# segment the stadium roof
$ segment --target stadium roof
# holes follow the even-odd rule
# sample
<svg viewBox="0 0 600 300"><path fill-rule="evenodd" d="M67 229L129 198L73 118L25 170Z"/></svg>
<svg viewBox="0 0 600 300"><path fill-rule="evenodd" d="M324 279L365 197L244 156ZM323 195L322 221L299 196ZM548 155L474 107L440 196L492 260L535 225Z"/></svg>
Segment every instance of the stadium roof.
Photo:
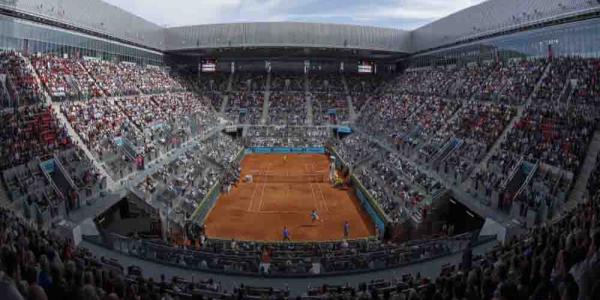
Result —
<svg viewBox="0 0 600 300"><path fill-rule="evenodd" d="M157 0L104 0L155 23L169 28L196 25L231 23L278 22L324 23L331 24L356 25L411 30L465 8L480 3L486 0L379 0L375 1L361 0L298 0L294 1L276 0L173 0L169 1Z"/></svg>
<svg viewBox="0 0 600 300"><path fill-rule="evenodd" d="M0 9L67 24L75 28L80 28L89 32L102 34L157 50L172 51L226 47L315 47L376 50L403 53L411 53L455 43L467 39L546 20L600 10L600 3L594 0L490 0L465 9L446 17L411 31L365 26L286 22L244 23L189 26L169 28L160 26L100 0L0 0Z"/></svg>

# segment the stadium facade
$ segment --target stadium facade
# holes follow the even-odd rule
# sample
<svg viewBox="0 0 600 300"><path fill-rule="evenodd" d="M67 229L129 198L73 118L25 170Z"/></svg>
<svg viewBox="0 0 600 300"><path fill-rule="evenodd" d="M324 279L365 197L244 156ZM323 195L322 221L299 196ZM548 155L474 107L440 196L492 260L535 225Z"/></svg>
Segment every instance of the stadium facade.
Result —
<svg viewBox="0 0 600 300"><path fill-rule="evenodd" d="M31 53L49 52L147 64L164 64L166 54L190 54L213 57L221 56L217 49L254 49L258 48L303 49L302 55L313 57L320 56L319 50L330 50L347 51L351 57L396 62L411 57L411 65L422 66L492 58L496 56L543 57L549 55L578 55L587 57L600 55L600 20L600 2L588 0L554 0L510 1L492 0L466 9L412 31L361 26L280 22L270 23L219 24L166 28L152 23L100 0L1 0L0 5L0 48L18 50Z"/></svg>

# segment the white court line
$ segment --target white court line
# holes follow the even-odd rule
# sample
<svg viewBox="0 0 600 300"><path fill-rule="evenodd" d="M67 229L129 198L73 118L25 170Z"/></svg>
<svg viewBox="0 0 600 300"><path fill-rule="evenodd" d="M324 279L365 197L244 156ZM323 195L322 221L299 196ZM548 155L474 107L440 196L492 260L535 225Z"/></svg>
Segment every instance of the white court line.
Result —
<svg viewBox="0 0 600 300"><path fill-rule="evenodd" d="M313 183L309 183L310 187L311 187L311 191L312 201L315 208L318 208L318 202L314 188L314 187Z"/></svg>
<svg viewBox="0 0 600 300"><path fill-rule="evenodd" d="M315 204L315 207L319 209L323 209L324 212L329 212L329 208L328 207L323 193L322 190L318 184L316 184L310 183L311 188L313 195L313 200ZM306 170L307 168L308 173L317 173L311 170L311 166L313 170L317 168L315 168L315 164L314 162L310 164L305 164ZM315 184L321 195L322 201L319 201L317 194L314 189Z"/></svg>
<svg viewBox="0 0 600 300"><path fill-rule="evenodd" d="M248 212L252 212L252 207L254 202L255 194L258 188L258 185L256 184L254 184L253 192L252 192L248 209L247 210Z"/></svg>
<svg viewBox="0 0 600 300"><path fill-rule="evenodd" d="M264 192L266 185L266 183L263 183L262 193L260 198L259 207L257 211L262 211L262 209L264 202ZM272 164L273 163L269 163L265 172L266 172L271 168Z"/></svg>
<svg viewBox="0 0 600 300"><path fill-rule="evenodd" d="M261 195L259 205L257 212L261 212L262 210L263 205L264 201L264 193L266 185L266 183L263 183L263 186Z"/></svg>
<svg viewBox="0 0 600 300"><path fill-rule="evenodd" d="M316 163L312 162L311 164L313 168L313 172L316 173L327 173L329 171L328 168L321 170L317 170Z"/></svg>
<svg viewBox="0 0 600 300"><path fill-rule="evenodd" d="M326 213L327 212L329 212L329 210L326 199L325 200L324 194L322 190L318 184L317 187L321 195L322 201L323 206L324 205Z"/></svg>
<svg viewBox="0 0 600 300"><path fill-rule="evenodd" d="M318 190L321 196L322 201L319 201L326 212L329 212L329 210L326 199L325 200L324 194L321 188L317 183L316 185ZM316 170L316 165L313 161L311 164L312 170L315 173L319 172L317 171Z"/></svg>
<svg viewBox="0 0 600 300"><path fill-rule="evenodd" d="M293 214L306 215L306 211L260 211L255 213L262 214Z"/></svg>

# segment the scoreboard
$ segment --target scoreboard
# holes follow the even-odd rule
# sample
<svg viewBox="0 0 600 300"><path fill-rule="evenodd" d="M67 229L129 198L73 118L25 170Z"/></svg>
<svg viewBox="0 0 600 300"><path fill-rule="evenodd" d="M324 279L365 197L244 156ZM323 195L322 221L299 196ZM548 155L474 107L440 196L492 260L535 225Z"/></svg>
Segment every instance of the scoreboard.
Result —
<svg viewBox="0 0 600 300"><path fill-rule="evenodd" d="M216 67L217 61L214 59L202 59L199 68L200 68L200 72L205 73L211 73L216 72Z"/></svg>
<svg viewBox="0 0 600 300"><path fill-rule="evenodd" d="M358 73L365 74L373 74L374 72L375 67L373 62L363 61L359 61L358 64Z"/></svg>

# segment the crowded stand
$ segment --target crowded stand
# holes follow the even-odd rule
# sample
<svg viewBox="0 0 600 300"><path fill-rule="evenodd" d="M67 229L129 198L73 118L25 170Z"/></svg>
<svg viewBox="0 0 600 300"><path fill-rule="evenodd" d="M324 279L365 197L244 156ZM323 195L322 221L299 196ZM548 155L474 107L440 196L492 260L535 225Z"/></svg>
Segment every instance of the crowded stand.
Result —
<svg viewBox="0 0 600 300"><path fill-rule="evenodd" d="M50 108L45 104L40 103L35 105L18 107L17 111L0 111L0 121L3 125L0 129L0 139L2 143L0 147L0 169L5 169L26 163L37 158L44 160L51 156L55 152L63 150L72 147L71 140L66 131L59 123Z"/></svg>
<svg viewBox="0 0 600 300"><path fill-rule="evenodd" d="M377 240L344 241L340 243L308 243L287 245L278 243L261 243L213 240L200 236L184 248L175 248L171 245L160 241L146 240L138 241L120 238L119 243L124 246L119 250L130 255L142 258L154 257L163 263L198 270L207 270L235 274L259 274L265 276L306 276L322 274L329 275L368 270L379 270L401 265L411 262L425 260L455 251L467 244L472 233L468 233L450 238L446 237L424 241L415 241L399 245L391 243L382 243Z"/></svg>
<svg viewBox="0 0 600 300"><path fill-rule="evenodd" d="M545 60L523 60L515 59L506 62L500 61L493 62L489 61L480 64L472 63L462 66L433 67L407 70L405 74L399 77L394 85L400 87L401 91L409 93L427 95L435 95L445 97L468 99L472 97L477 100L499 102L509 104L522 104L529 96L545 68L546 64Z"/></svg>
<svg viewBox="0 0 600 300"><path fill-rule="evenodd" d="M12 104L10 103L11 101L9 95L8 90L6 86L6 82L4 81L0 81L0 108L8 107Z"/></svg>
<svg viewBox="0 0 600 300"><path fill-rule="evenodd" d="M270 92L305 92L305 75L279 73L277 74L272 74L270 85Z"/></svg>
<svg viewBox="0 0 600 300"><path fill-rule="evenodd" d="M365 76L358 75L353 76L344 76L347 83L349 91L351 95L362 94L369 94L376 93L381 87L386 78L374 75L363 75Z"/></svg>
<svg viewBox="0 0 600 300"><path fill-rule="evenodd" d="M90 160L85 155L81 149L73 148L68 150L57 153L55 157L57 163L64 169L72 184L67 187L60 188L67 191L65 198L69 201L67 208L71 210L79 208L85 203L91 202L95 199L99 198L100 194L106 190L106 178L103 178ZM54 182L58 185L69 183L58 181L58 180Z"/></svg>
<svg viewBox="0 0 600 300"><path fill-rule="evenodd" d="M356 75L354 76L346 76L345 78L348 86L348 90L352 98L354 110L358 112L362 111L362 110L366 103L371 101L374 98L379 95L379 93L386 82L386 78L380 76L362 75Z"/></svg>
<svg viewBox="0 0 600 300"><path fill-rule="evenodd" d="M25 56L19 52L5 51L0 51L0 74L6 75L4 85L7 90L7 100L11 100L8 102L4 102L2 107L11 107L29 105L35 104L43 101L43 94L34 70L26 56Z"/></svg>
<svg viewBox="0 0 600 300"><path fill-rule="evenodd" d="M523 104L532 92L536 84L544 71L546 64L545 60L534 60L536 61L514 59L507 62L499 62L483 67L481 72L487 77L480 90L476 93L475 98L479 100L490 101L514 104Z"/></svg>
<svg viewBox="0 0 600 300"><path fill-rule="evenodd" d="M198 75L194 78L190 80L194 82L198 88L200 92L223 93L227 91L229 79L229 74L219 73L203 73Z"/></svg>
<svg viewBox="0 0 600 300"><path fill-rule="evenodd" d="M572 106L568 108L565 104L549 104L542 106L534 106L527 108L523 116L516 125L502 145L503 150L520 154L530 161L540 160L545 163L573 172L578 170L587 150L587 146L595 129L597 118L587 118L587 112L581 107Z"/></svg>
<svg viewBox="0 0 600 300"><path fill-rule="evenodd" d="M462 81L459 83L459 87L457 93L459 97L465 99L469 99L474 96L480 98L483 88L487 84L487 79L491 73L487 73L492 70L492 66L495 66L495 64L488 61L486 65L481 65L476 63L468 65L456 71L461 74Z"/></svg>
<svg viewBox="0 0 600 300"><path fill-rule="evenodd" d="M211 1L220 5L162 3L146 18L141 0L130 6L108 0L0 0L0 300L44 300L67 299L100 300L292 299L313 300L600 300L600 0L371 1L254 1ZM202 8L202 24L186 24ZM218 19L221 24L203 24Z"/></svg>
<svg viewBox="0 0 600 300"><path fill-rule="evenodd" d="M258 124L262 116L263 105L264 101L264 93L260 92L237 92L229 95L229 102L225 114L228 119L238 124Z"/></svg>
<svg viewBox="0 0 600 300"><path fill-rule="evenodd" d="M579 106L583 106L597 116L599 113L598 108L599 102L600 88L598 84L599 80L600 64L600 59L586 59L584 60L577 60L570 77L569 88L571 88L572 92L566 100L569 103Z"/></svg>
<svg viewBox="0 0 600 300"><path fill-rule="evenodd" d="M126 62L116 63L93 59L83 59L81 62L85 68L103 90L107 96L123 96L143 94L154 94L170 92L179 92L183 91L182 85L158 67L150 66L142 67L135 64Z"/></svg>
<svg viewBox="0 0 600 300"><path fill-rule="evenodd" d="M598 288L599 280L596 272L600 241L597 218L600 200L597 194L592 199L578 205L576 209L567 213L556 222L547 226L531 228L523 234L495 247L482 255L474 255L471 246L466 249L459 263L445 265L440 269L438 278L430 278L415 274L405 274L400 277L365 282L357 287L332 287L326 286L314 288L308 292L315 299L338 297L363 298L383 297L383 299L441 299L445 296L451 298L486 299L595 299L600 296Z"/></svg>
<svg viewBox="0 0 600 300"><path fill-rule="evenodd" d="M236 160L242 150L242 146L236 141L232 138L227 135L223 134L219 134L211 137L200 145L200 151L202 151L206 157L221 166L227 166Z"/></svg>
<svg viewBox="0 0 600 300"><path fill-rule="evenodd" d="M344 87L341 74L310 74L308 77L311 92L316 94L321 93L329 94L332 93L344 93Z"/></svg>
<svg viewBox="0 0 600 300"><path fill-rule="evenodd" d="M443 164L443 174L453 176L455 182L462 182L464 174L469 174L472 170L484 157L509 123L516 113L516 109L501 104L485 103L474 101L468 101L463 104L456 117L437 131L431 140L424 145L419 152L421 159L439 168Z"/></svg>
<svg viewBox="0 0 600 300"><path fill-rule="evenodd" d="M596 158L596 161L593 169L591 173L586 186L587 188L587 196L589 197L593 195L597 195L600 190L600 152Z"/></svg>
<svg viewBox="0 0 600 300"><path fill-rule="evenodd" d="M358 123L371 133L378 133L379 137L384 137L392 142L397 134L395 128L388 125L392 124L396 124L400 125L402 118L406 115L403 113L414 106L412 102L410 102L416 98L410 97L406 97L406 101L402 101L400 96L385 95L378 99L378 105L373 105L366 108L361 114Z"/></svg>
<svg viewBox="0 0 600 300"><path fill-rule="evenodd" d="M190 93L169 93L165 94L108 98L97 98L83 102L66 102L61 104L61 110L86 145L99 159L108 163L114 175L120 178L134 170L132 164L138 155L147 155L151 158L155 158L179 144L192 137L206 132L213 127L216 122L215 116L211 114L207 104L197 98Z"/></svg>
<svg viewBox="0 0 600 300"><path fill-rule="evenodd" d="M394 223L400 223L406 215L403 211L403 208L397 194L393 189L393 187L389 185L383 180L387 174L384 173L386 169L378 169L379 165L374 164L374 165L357 170L355 173L357 177L365 187L369 193L377 202L379 206ZM397 178L386 178L394 185L398 184L394 179ZM401 181L399 184L404 185Z"/></svg>
<svg viewBox="0 0 600 300"><path fill-rule="evenodd" d="M360 115L363 110L367 107L368 107L367 103L371 103L382 96L381 94L361 93L357 93L359 94L354 94L352 97L352 101L355 112L356 112Z"/></svg>
<svg viewBox="0 0 600 300"><path fill-rule="evenodd" d="M36 55L30 57L33 66L38 74L40 80L46 88L50 96L57 100L68 99L76 100L81 99L89 99L95 97L99 97L104 95L103 91L97 86L95 81L92 77L79 61L75 59L65 58L60 58L57 56L48 54Z"/></svg>
<svg viewBox="0 0 600 300"><path fill-rule="evenodd" d="M132 162L132 158L127 156L114 141L118 137L125 136L135 139L135 137L140 135L139 130L127 117L116 103L115 98L95 98L85 102L65 102L61 104L61 111L65 116L75 131L93 154L98 159L108 164L113 177L120 178L133 171Z"/></svg>
<svg viewBox="0 0 600 300"><path fill-rule="evenodd" d="M381 98L381 105L371 107L363 113L359 122L364 123L369 132L386 137L390 143L409 146L413 148L423 144L431 139L452 117L462 105L458 102L448 100L434 96L421 96L405 94L398 96L385 96ZM380 122L372 122L379 119L383 120ZM389 126L389 124L395 124L395 126Z"/></svg>
<svg viewBox="0 0 600 300"><path fill-rule="evenodd" d="M136 186L145 195L149 195L148 201L158 200L176 211L184 212L186 218L190 218L190 213L194 211L197 207L199 202L207 195L209 191L217 182L220 176L218 170L203 159L203 152L198 149L193 149L182 154L175 160L169 164L163 167L151 176L148 176Z"/></svg>
<svg viewBox="0 0 600 300"><path fill-rule="evenodd" d="M413 218L419 222L426 217L426 211L431 207L433 196L443 190L444 186L438 181L421 172L418 168L398 155L383 150L375 143L365 142L369 140L359 134L355 134L333 144L336 151L369 192L393 223L397 224L409 217Z"/></svg>
<svg viewBox="0 0 600 300"><path fill-rule="evenodd" d="M498 199L500 197L498 192L504 190L508 180L510 180L513 172L516 168L520 168L523 161L521 157L510 152L501 152L499 153L492 153L492 154L486 164L481 169L476 171L470 179L470 187L469 191L472 192L475 197L480 197L480 200L488 205L492 205L490 199L494 198Z"/></svg>
<svg viewBox="0 0 600 300"><path fill-rule="evenodd" d="M285 126L255 126L247 128L244 138L244 145L251 147L322 147L326 143L330 136L329 129L322 127Z"/></svg>
<svg viewBox="0 0 600 300"><path fill-rule="evenodd" d="M266 74L262 73L243 72L241 73L237 73L233 82L232 83L232 87L231 92L261 92L265 91L266 87Z"/></svg>
<svg viewBox="0 0 600 300"><path fill-rule="evenodd" d="M374 143L366 142L363 137L357 134L349 136L335 142L333 146L335 149L342 157L348 165L350 167L354 167L363 160L371 158L372 156L377 150Z"/></svg>
<svg viewBox="0 0 600 300"><path fill-rule="evenodd" d="M379 158L373 160L363 168L358 171L358 177L370 193L394 224L404 221L409 217L414 219L418 224L427 217L427 211L431 209L433 198L436 194L444 189L444 186L439 182L431 178L406 161L396 154L386 153Z"/></svg>
<svg viewBox="0 0 600 300"><path fill-rule="evenodd" d="M443 97L453 97L455 93L455 90L458 85L460 76L456 66L451 66L449 67L432 67L413 69L408 69L400 76L399 76L388 85L384 86L384 92L387 93L398 91L405 93L420 95L431 95Z"/></svg>
<svg viewBox="0 0 600 300"><path fill-rule="evenodd" d="M537 160L573 173L577 172L585 156L588 144L594 131L600 114L596 105L597 100L595 88L597 80L597 61L588 59L561 58L553 61L548 75L541 83L540 89L533 99L532 104L526 108L523 115L502 145L502 150L512 152L522 156L530 162Z"/></svg>
<svg viewBox="0 0 600 300"><path fill-rule="evenodd" d="M220 111L223 101L223 95L227 92L229 77L227 74L217 73L207 74L209 73L203 73L199 75L195 74L191 75L183 76L182 80L186 85L190 91L193 91L200 96L202 96L210 99L210 102L216 111Z"/></svg>
<svg viewBox="0 0 600 300"><path fill-rule="evenodd" d="M568 78L572 71L574 66L578 64L581 60L568 58L562 58L558 59L554 59L547 75L542 81L541 79L540 87L532 99L532 104L558 102L562 94Z"/></svg>
<svg viewBox="0 0 600 300"><path fill-rule="evenodd" d="M326 75L322 74L316 74L314 75L309 75L310 96L312 100L313 109L313 123L317 125L333 124L332 125L340 124L348 119L348 101L342 78L340 74L330 74Z"/></svg>
<svg viewBox="0 0 600 300"><path fill-rule="evenodd" d="M117 96L136 95L141 93L135 83L135 74L130 66L129 67L124 65L124 68L117 64L101 60L83 60L82 63L86 69L96 80L98 84L103 90L107 96Z"/></svg>
<svg viewBox="0 0 600 300"><path fill-rule="evenodd" d="M317 125L334 124L332 125L340 124L348 119L348 101L345 94L339 93L332 94L326 93L311 94L313 109L313 124Z"/></svg>
<svg viewBox="0 0 600 300"><path fill-rule="evenodd" d="M269 99L269 120L267 123L271 125L306 125L306 115L307 117L306 107L307 107L304 93L286 93L272 92Z"/></svg>

